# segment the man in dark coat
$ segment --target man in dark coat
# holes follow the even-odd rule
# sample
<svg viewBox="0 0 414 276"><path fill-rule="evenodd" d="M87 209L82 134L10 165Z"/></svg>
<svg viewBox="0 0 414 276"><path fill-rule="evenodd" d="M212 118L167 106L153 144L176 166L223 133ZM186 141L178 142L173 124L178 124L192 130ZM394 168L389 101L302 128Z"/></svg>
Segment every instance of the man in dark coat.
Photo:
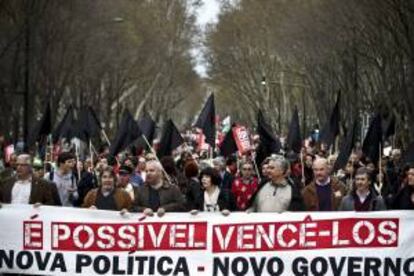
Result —
<svg viewBox="0 0 414 276"><path fill-rule="evenodd" d="M152 216L153 212L157 212L158 216L163 216L165 212L178 212L185 211L185 202L184 197L176 186L170 184L167 180L163 179L163 173L161 164L156 161L148 161L146 167L146 180L144 184L138 188L136 197L134 203L133 211L142 212L148 216Z"/></svg>
<svg viewBox="0 0 414 276"><path fill-rule="evenodd" d="M0 186L0 202L16 204L38 204L53 205L54 202L49 185L46 180L37 177L32 174L31 160L31 156L27 154L22 154L17 157L16 166L16 175L6 179L4 181Z"/></svg>

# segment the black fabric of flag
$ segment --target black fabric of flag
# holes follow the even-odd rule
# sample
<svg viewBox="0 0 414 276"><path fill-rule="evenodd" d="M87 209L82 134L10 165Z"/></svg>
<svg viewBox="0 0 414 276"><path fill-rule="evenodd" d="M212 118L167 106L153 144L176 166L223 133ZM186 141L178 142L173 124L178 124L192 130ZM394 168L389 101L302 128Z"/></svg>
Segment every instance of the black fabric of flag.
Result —
<svg viewBox="0 0 414 276"><path fill-rule="evenodd" d="M259 109L258 117L258 121L257 132L260 138L260 142L256 154L256 161L259 166L263 162L265 158L269 156L273 153L279 153L281 148L281 144L279 140L273 135L270 127L265 120L263 113Z"/></svg>
<svg viewBox="0 0 414 276"><path fill-rule="evenodd" d="M372 120L371 122L365 138L363 144L362 150L366 157L367 157L376 164L377 164L378 160L382 151L380 147L382 143L382 122L381 115L377 114Z"/></svg>
<svg viewBox="0 0 414 276"><path fill-rule="evenodd" d="M110 155L114 156L125 149L136 141L142 134L141 130L131 114L128 110L125 110L118 131L114 140L111 144L110 149Z"/></svg>
<svg viewBox="0 0 414 276"><path fill-rule="evenodd" d="M215 111L214 98L214 94L211 94L203 108L195 124L195 127L202 129L203 133L205 136L205 142L210 145L213 149L214 152L215 144L216 129L215 120Z"/></svg>
<svg viewBox="0 0 414 276"><path fill-rule="evenodd" d="M100 122L96 114L92 108L92 107L88 106L83 108L82 108L80 112L77 127L77 137L82 140L88 143L90 139L94 137L98 137L99 136L102 129L101 123Z"/></svg>
<svg viewBox="0 0 414 276"><path fill-rule="evenodd" d="M295 107L289 127L287 139L287 141L286 141L288 149L292 150L297 153L301 152L302 144L302 140L300 131L299 118L298 110L296 106Z"/></svg>
<svg viewBox="0 0 414 276"><path fill-rule="evenodd" d="M173 150L174 150L182 144L184 143L184 140L172 120L170 119L165 123L160 142L159 147L157 154L160 159L164 156L169 156L171 155Z"/></svg>
<svg viewBox="0 0 414 276"><path fill-rule="evenodd" d="M414 142L412 142L408 147L406 151L403 153L402 158L403 164L414 164Z"/></svg>
<svg viewBox="0 0 414 276"><path fill-rule="evenodd" d="M390 137L391 136L395 135L396 127L396 119L394 115L391 115L388 121L387 122L386 126L384 128L384 139L386 139Z"/></svg>
<svg viewBox="0 0 414 276"><path fill-rule="evenodd" d="M322 129L320 137L320 141L325 144L326 144L329 149L331 146L335 141L336 136L339 134L340 130L340 93L339 91L337 98L337 100L330 116L329 120L326 124Z"/></svg>
<svg viewBox="0 0 414 276"><path fill-rule="evenodd" d="M51 109L51 108L49 103L48 103L44 112L41 119L32 131L31 135L29 136L28 145L30 147L32 146L37 142L44 144L47 140L47 136L52 133Z"/></svg>
<svg viewBox="0 0 414 276"><path fill-rule="evenodd" d="M238 151L238 148L235 139L234 140L233 129L234 125L232 125L231 129L227 132L220 146L220 153L225 157L227 157Z"/></svg>
<svg viewBox="0 0 414 276"><path fill-rule="evenodd" d="M76 130L76 122L75 122L73 106L71 105L70 105L67 110L64 116L56 128L53 133L53 142L56 143L59 139L64 138L68 140L70 140L77 135Z"/></svg>
<svg viewBox="0 0 414 276"><path fill-rule="evenodd" d="M355 119L352 126L347 134L345 139L341 145L339 154L334 164L333 170L336 171L345 167L348 161L354 147L355 146L357 129L357 122Z"/></svg>
<svg viewBox="0 0 414 276"><path fill-rule="evenodd" d="M142 132L143 136L145 136L151 146L155 135L156 124L155 123L149 114L146 114L139 120L138 125Z"/></svg>

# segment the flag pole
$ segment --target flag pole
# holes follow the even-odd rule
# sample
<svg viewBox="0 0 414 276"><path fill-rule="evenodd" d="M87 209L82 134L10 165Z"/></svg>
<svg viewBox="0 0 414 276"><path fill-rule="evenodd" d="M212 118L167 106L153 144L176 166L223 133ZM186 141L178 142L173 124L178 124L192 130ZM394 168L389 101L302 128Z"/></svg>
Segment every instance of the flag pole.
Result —
<svg viewBox="0 0 414 276"><path fill-rule="evenodd" d="M379 181L378 180L379 184L379 187L377 191L379 195L381 195L382 183L382 175L381 177L382 171L382 150L381 143L379 143L379 150L380 156L378 157L380 157L378 161Z"/></svg>
<svg viewBox="0 0 414 276"><path fill-rule="evenodd" d="M111 145L110 141L104 129L102 129L101 132L104 137L105 140L109 146Z"/></svg>
<svg viewBox="0 0 414 276"><path fill-rule="evenodd" d="M304 168L304 164L303 151L302 149L300 153L301 165L301 175L302 173L301 181L304 188L306 182Z"/></svg>
<svg viewBox="0 0 414 276"><path fill-rule="evenodd" d="M78 181L80 181L80 170L78 166L79 158L79 151L77 143L75 141L75 148L76 164L76 168L78 176Z"/></svg>
<svg viewBox="0 0 414 276"><path fill-rule="evenodd" d="M91 163L92 168L91 169L93 170L94 159L93 156L94 152L93 154L92 142L90 138L89 141L89 149L90 153Z"/></svg>
<svg viewBox="0 0 414 276"><path fill-rule="evenodd" d="M159 162L161 166L161 168L164 174L167 179L168 182L171 183L171 179L168 174L165 170L156 153L154 149L150 144L145 135L142 135L143 138L145 142L150 149L152 153L155 157L158 163Z"/></svg>

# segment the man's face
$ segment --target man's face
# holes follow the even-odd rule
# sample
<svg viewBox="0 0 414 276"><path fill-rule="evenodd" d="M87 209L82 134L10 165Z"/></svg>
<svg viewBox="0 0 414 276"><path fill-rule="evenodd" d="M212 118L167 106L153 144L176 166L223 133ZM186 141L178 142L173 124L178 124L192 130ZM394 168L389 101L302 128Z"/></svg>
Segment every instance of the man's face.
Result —
<svg viewBox="0 0 414 276"><path fill-rule="evenodd" d="M253 175L253 166L250 164L244 164L241 169L241 173L242 177L249 178Z"/></svg>
<svg viewBox="0 0 414 276"><path fill-rule="evenodd" d="M67 160L61 165L64 171L66 172L70 172L74 167L76 162L75 163L75 159L69 159Z"/></svg>
<svg viewBox="0 0 414 276"><path fill-rule="evenodd" d="M11 168L12 167L14 169L16 169L17 156L14 154L13 153L10 157L9 163Z"/></svg>
<svg viewBox="0 0 414 276"><path fill-rule="evenodd" d="M155 185L159 183L162 177L162 175L161 171L155 164L149 163L146 167L146 182L151 185Z"/></svg>
<svg viewBox="0 0 414 276"><path fill-rule="evenodd" d="M45 173L45 171L43 167L33 167L32 170L34 176L38 178L43 178Z"/></svg>
<svg viewBox="0 0 414 276"><path fill-rule="evenodd" d="M286 172L284 172L279 163L274 161L270 161L268 165L268 169L267 170L269 178L273 180L278 180L286 176Z"/></svg>
<svg viewBox="0 0 414 276"><path fill-rule="evenodd" d="M311 156L307 155L305 158L305 163L306 167L311 168L312 166L313 160Z"/></svg>
<svg viewBox="0 0 414 276"><path fill-rule="evenodd" d="M348 162L345 168L345 172L349 175L352 175L354 172L354 167L352 163L350 162Z"/></svg>
<svg viewBox="0 0 414 276"><path fill-rule="evenodd" d="M262 173L264 177L267 177L268 175L268 164L263 164L262 169Z"/></svg>
<svg viewBox="0 0 414 276"><path fill-rule="evenodd" d="M414 168L412 168L408 170L407 175L408 181L408 185L414 187Z"/></svg>
<svg viewBox="0 0 414 276"><path fill-rule="evenodd" d="M126 185L129 183L130 175L131 174L124 172L120 172L119 175L119 181L118 186L123 187L123 188L127 186Z"/></svg>
<svg viewBox="0 0 414 276"><path fill-rule="evenodd" d="M359 174L361 175L356 175L355 180L356 189L360 191L368 191L370 184L369 178L367 174Z"/></svg>
<svg viewBox="0 0 414 276"><path fill-rule="evenodd" d="M115 182L113 177L110 172L105 171L102 175L101 178L102 191L107 192L112 190Z"/></svg>
<svg viewBox="0 0 414 276"><path fill-rule="evenodd" d="M146 166L146 162L145 158L141 157L140 159L139 157L138 163L138 167L140 171L145 171Z"/></svg>
<svg viewBox="0 0 414 276"><path fill-rule="evenodd" d="M329 175L329 172L327 163L318 161L315 161L313 165L313 170L315 178L318 182L325 182L327 179Z"/></svg>
<svg viewBox="0 0 414 276"><path fill-rule="evenodd" d="M214 169L218 171L219 172L223 171L222 170L222 166L220 162L213 162Z"/></svg>
<svg viewBox="0 0 414 276"><path fill-rule="evenodd" d="M31 172L31 167L29 161L23 158L17 158L16 163L16 174L19 179L24 179L30 176Z"/></svg>

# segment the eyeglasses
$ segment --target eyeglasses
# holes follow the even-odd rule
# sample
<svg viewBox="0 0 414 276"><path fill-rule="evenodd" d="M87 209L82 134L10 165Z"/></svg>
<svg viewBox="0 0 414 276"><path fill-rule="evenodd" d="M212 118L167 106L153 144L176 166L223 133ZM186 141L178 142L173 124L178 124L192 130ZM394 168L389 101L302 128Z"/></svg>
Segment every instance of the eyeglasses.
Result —
<svg viewBox="0 0 414 276"><path fill-rule="evenodd" d="M242 168L242 170L249 171L253 170L253 168Z"/></svg>

